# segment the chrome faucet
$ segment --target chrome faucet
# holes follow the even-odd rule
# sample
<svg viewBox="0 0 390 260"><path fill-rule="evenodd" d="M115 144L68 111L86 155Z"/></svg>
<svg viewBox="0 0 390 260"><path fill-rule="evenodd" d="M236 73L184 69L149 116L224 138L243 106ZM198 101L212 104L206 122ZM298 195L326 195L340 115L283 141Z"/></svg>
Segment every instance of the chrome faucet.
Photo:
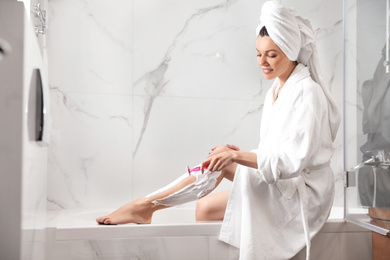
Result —
<svg viewBox="0 0 390 260"><path fill-rule="evenodd" d="M389 169L390 165L390 154L385 152L384 150L380 150L376 151L372 151L366 152L372 154L371 158L361 163L355 167L353 168L356 170L364 166L380 167L381 168L386 170Z"/></svg>

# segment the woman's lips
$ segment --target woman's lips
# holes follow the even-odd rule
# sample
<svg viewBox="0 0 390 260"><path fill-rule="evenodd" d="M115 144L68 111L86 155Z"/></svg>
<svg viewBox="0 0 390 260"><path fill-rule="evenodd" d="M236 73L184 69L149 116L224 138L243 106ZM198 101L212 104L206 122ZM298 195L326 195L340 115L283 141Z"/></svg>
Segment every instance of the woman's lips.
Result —
<svg viewBox="0 0 390 260"><path fill-rule="evenodd" d="M272 69L268 69L262 68L264 74L268 74L272 72L273 70Z"/></svg>

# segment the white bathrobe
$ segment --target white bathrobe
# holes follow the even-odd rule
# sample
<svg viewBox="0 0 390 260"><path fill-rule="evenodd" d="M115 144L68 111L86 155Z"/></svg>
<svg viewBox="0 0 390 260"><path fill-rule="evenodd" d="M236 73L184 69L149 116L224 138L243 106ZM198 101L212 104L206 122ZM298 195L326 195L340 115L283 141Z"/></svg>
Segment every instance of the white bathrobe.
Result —
<svg viewBox="0 0 390 260"><path fill-rule="evenodd" d="M254 259L279 260L291 258L302 249L309 240L305 240L305 236L303 216L307 216L308 230L311 239L320 230L329 215L332 205L334 193L334 176L329 165L333 152L333 145L331 133L332 127L339 127L329 125L329 120L327 100L320 86L311 79L309 69L300 63L295 69L283 87L275 103L272 102L279 86L278 78L268 92L265 101L260 132L260 142L257 150L253 150L257 155L258 169L238 165L226 211L219 239L240 249L240 260Z"/></svg>

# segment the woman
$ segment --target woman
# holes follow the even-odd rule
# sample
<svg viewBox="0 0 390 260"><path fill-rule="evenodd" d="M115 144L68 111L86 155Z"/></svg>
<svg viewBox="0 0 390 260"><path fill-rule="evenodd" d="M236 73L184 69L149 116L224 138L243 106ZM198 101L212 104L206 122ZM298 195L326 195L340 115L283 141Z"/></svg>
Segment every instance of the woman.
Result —
<svg viewBox="0 0 390 260"><path fill-rule="evenodd" d="M133 201L107 216L96 219L100 224L137 223L150 223L153 211L198 198L196 213L197 220L223 220L220 236L221 240L240 249L240 259L290 259L307 244L307 259L309 258L310 240L320 229L329 215L333 200L334 186L333 174L329 165L333 152L333 146L340 120L337 109L328 91L320 81L318 70L318 63L313 32L309 22L298 16L294 10L286 8L273 0L263 4L260 24L257 29L257 39L256 43L258 62L266 79L275 79L273 86L268 92L265 101L258 149L249 152L241 151L235 146L229 145L216 147L194 172L184 175L173 183L143 198ZM217 186L224 177L234 182L231 191L204 196Z"/></svg>

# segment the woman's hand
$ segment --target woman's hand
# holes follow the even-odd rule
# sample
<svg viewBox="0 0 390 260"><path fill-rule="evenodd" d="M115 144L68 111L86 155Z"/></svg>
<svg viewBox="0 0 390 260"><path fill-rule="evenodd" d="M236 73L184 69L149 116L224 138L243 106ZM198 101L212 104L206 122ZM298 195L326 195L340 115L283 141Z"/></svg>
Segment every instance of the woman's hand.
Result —
<svg viewBox="0 0 390 260"><path fill-rule="evenodd" d="M234 155L234 151L240 151L239 147L238 147L234 145L226 144L228 145L223 145L214 147L207 157L201 164L200 168L202 172L206 168L211 171L219 171L226 167L227 167L233 163Z"/></svg>
<svg viewBox="0 0 390 260"><path fill-rule="evenodd" d="M231 165L234 161L235 155L235 151L230 149L222 151L221 150L223 149L216 149L201 163L200 168L203 173L204 168L206 168L210 171L220 171L225 168ZM215 154L214 153L213 155L214 151L218 151Z"/></svg>
<svg viewBox="0 0 390 260"><path fill-rule="evenodd" d="M239 147L238 147L234 145L227 144L227 145L218 146L214 147L210 153L209 153L208 157L213 156L217 154L222 153L224 152L233 150L238 151L240 150Z"/></svg>
<svg viewBox="0 0 390 260"><path fill-rule="evenodd" d="M203 169L207 169L211 171L219 171L229 166L233 163L237 163L245 166L257 169L258 168L257 161L257 154L254 152L249 152L241 151L237 146L233 145L226 145L214 147L205 160L201 163L200 168L203 174Z"/></svg>

